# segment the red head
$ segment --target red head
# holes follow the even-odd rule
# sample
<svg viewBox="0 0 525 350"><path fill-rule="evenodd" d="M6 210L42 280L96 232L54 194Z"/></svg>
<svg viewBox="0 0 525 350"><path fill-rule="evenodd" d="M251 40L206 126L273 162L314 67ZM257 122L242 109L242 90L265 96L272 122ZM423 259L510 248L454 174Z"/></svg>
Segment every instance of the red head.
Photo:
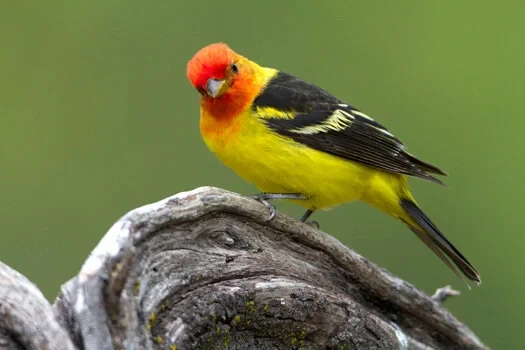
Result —
<svg viewBox="0 0 525 350"><path fill-rule="evenodd" d="M200 49L187 64L187 76L192 85L198 90L202 97L201 101L203 107L216 117L220 117L237 113L247 106L256 95L258 87L254 86L256 64L237 54L224 43L215 43Z"/></svg>

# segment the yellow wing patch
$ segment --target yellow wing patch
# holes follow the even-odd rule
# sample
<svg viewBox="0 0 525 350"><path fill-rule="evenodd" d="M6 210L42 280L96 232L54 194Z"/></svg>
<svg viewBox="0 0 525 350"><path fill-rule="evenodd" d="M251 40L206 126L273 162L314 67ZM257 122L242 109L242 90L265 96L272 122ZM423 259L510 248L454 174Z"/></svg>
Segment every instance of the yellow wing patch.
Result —
<svg viewBox="0 0 525 350"><path fill-rule="evenodd" d="M289 112L287 112L270 107L256 107L255 112L256 116L261 119L294 119L296 113L288 111Z"/></svg>
<svg viewBox="0 0 525 350"><path fill-rule="evenodd" d="M339 109L336 109L332 115L318 124L314 125L310 125L289 130L289 131L300 134L304 134L309 135L331 131L341 131L350 127L354 120L354 117L349 113Z"/></svg>

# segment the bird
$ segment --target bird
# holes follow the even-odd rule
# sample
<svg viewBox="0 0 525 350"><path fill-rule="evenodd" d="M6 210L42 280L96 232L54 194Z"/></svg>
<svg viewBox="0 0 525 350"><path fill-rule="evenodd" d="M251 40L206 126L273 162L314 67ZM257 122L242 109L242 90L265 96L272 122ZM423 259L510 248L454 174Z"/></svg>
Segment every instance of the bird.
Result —
<svg viewBox="0 0 525 350"><path fill-rule="evenodd" d="M205 144L224 164L232 169L242 178L258 187L263 192L255 197L270 209L270 220L275 215L275 208L269 201L273 199L287 199L307 209L300 219L303 223L317 210L330 208L356 200L361 200L404 223L459 277L458 269L471 281L481 283L480 275L474 267L444 235L418 205L409 189L408 176L443 185L436 175L447 175L443 170L408 153L405 145L387 129L369 116L320 87L280 70L262 66L237 53L224 43L214 43L200 49L187 63L187 78L200 95L200 131Z"/></svg>

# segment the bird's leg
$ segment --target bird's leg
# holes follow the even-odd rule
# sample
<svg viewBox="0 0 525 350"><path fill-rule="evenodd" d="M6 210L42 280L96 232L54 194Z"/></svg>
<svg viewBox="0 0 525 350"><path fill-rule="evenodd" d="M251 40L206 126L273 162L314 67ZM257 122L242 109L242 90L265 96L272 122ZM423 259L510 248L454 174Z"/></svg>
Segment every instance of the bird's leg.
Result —
<svg viewBox="0 0 525 350"><path fill-rule="evenodd" d="M317 221L305 221L313 214L314 210L310 209L309 209L301 216L300 221L305 223L308 225L318 229L320 228L320 226Z"/></svg>
<svg viewBox="0 0 525 350"><path fill-rule="evenodd" d="M266 206L270 210L270 215L267 221L271 221L275 217L276 209L274 205L269 202L270 200L279 199L305 200L307 200L307 197L299 193L261 193L250 197L260 202Z"/></svg>
<svg viewBox="0 0 525 350"><path fill-rule="evenodd" d="M313 214L313 210L309 209L301 216L300 221L302 222L306 222L307 219Z"/></svg>

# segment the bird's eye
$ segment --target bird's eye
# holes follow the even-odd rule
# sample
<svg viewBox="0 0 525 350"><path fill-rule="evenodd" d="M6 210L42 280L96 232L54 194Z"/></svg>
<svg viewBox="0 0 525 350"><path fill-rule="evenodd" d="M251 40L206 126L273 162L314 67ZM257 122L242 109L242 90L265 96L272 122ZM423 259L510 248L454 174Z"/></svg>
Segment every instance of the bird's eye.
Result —
<svg viewBox="0 0 525 350"><path fill-rule="evenodd" d="M239 69L236 63L232 63L231 68L234 73L238 73L239 71Z"/></svg>

